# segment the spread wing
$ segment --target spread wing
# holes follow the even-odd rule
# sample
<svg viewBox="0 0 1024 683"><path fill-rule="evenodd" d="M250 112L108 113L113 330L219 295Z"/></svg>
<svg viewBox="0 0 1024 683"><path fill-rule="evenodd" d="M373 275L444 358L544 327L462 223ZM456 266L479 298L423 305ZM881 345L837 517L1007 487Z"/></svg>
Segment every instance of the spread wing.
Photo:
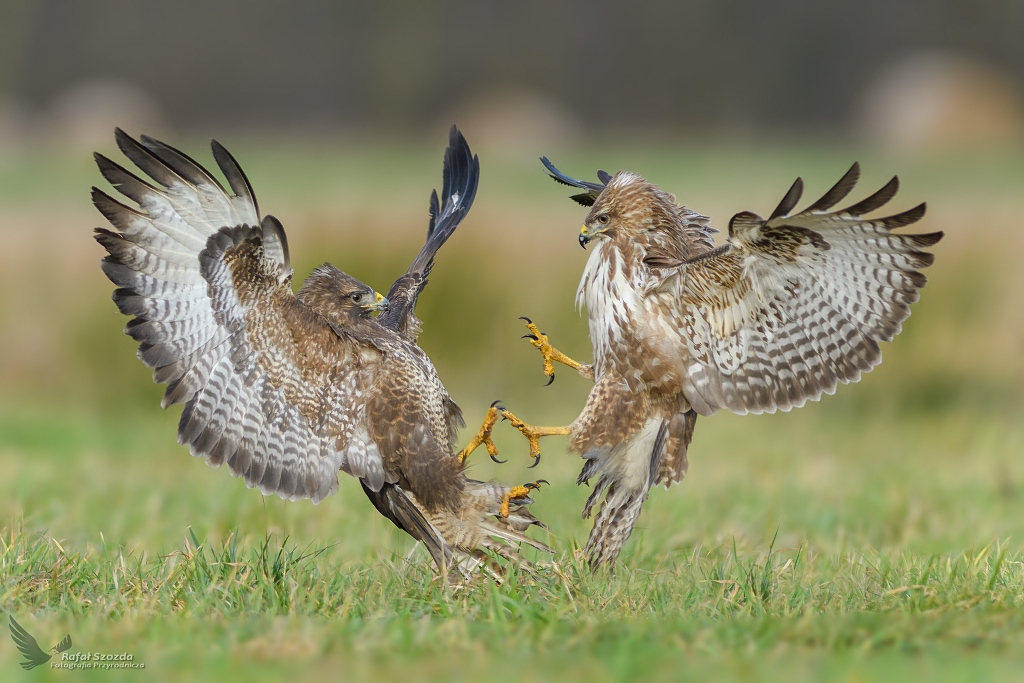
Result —
<svg viewBox="0 0 1024 683"><path fill-rule="evenodd" d="M668 267L644 301L656 322L647 333L670 345L681 364L676 370L682 375L684 394L698 413L707 415L723 407L738 413L786 410L835 391L838 382L853 382L882 360L878 342L893 340L926 279L918 270L933 263L933 256L921 250L938 242L943 233L900 235L892 230L914 223L924 215L925 204L896 215L873 219L861 217L887 203L899 189L896 177L872 196L843 210L829 211L852 190L860 174L857 163L828 193L805 210L791 215L803 189L799 178L767 221L747 211L730 220L729 243L702 256Z"/></svg>
<svg viewBox="0 0 1024 683"><path fill-rule="evenodd" d="M385 479L381 459L363 421L360 394L372 379L372 354L308 309L293 295L286 237L282 225L270 215L260 221L255 197L241 168L222 146L213 142L213 153L232 190L225 190L209 172L177 150L143 135L139 143L118 129L116 135L119 148L156 183L152 185L99 154L96 158L103 176L138 207L125 206L94 187L93 202L118 231L98 229L95 237L110 255L101 262L104 272L119 288L112 295L121 312L134 317L124 331L139 342L138 357L154 370L154 381L168 384L161 405L185 403L178 429L178 440L215 467L227 462L233 475L244 477L248 485L291 499L307 497L317 501L336 490L339 468L379 489Z"/></svg>
<svg viewBox="0 0 1024 683"><path fill-rule="evenodd" d="M676 205L676 223L680 230L680 241L676 246L675 252L691 255L714 248L714 236L719 231L709 225L709 219L680 205ZM539 158L552 179L563 185L585 190L583 193L571 195L571 199L584 206L592 207L613 176L605 171L598 169L597 174L600 183L578 180L567 175L558 170L547 157ZM672 258L670 254L651 254L648 259L651 264L657 266L665 259ZM674 202L674 197L670 197Z"/></svg>
<svg viewBox="0 0 1024 683"><path fill-rule="evenodd" d="M479 160L471 151L465 138L455 125L451 127L449 138L449 145L444 156L442 193L440 203L436 191L431 194L429 212L430 217L426 242L404 275L394 282L387 295L391 305L387 312L378 317L378 323L395 330L405 338L415 342L421 328L413 313L417 298L427 284L427 278L433 266L433 260L437 252L452 234L468 213L474 201L479 179Z"/></svg>
<svg viewBox="0 0 1024 683"><path fill-rule="evenodd" d="M22 667L27 670L31 669L49 660L52 656L42 651L34 637L29 634L12 616L9 616L9 627L14 641L18 649L27 661L21 663Z"/></svg>

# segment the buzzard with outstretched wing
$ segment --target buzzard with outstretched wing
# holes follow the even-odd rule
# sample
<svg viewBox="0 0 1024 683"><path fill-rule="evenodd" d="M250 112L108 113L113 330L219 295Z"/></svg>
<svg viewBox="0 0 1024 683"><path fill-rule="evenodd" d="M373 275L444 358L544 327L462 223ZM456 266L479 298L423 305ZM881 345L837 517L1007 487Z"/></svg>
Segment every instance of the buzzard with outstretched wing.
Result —
<svg viewBox="0 0 1024 683"><path fill-rule="evenodd" d="M593 565L613 562L630 534L652 485L677 483L686 473L688 448L697 415L711 415L723 408L739 414L785 411L834 392L838 383L853 382L881 361L880 342L894 339L926 280L919 270L932 264L933 256L923 250L939 241L943 233L901 235L892 231L916 222L925 214L925 204L889 217L864 218L887 203L899 189L896 178L864 200L840 210L831 209L851 192L860 175L857 163L823 197L805 209L793 214L804 187L799 178L767 220L747 211L731 218L727 243L716 248L708 218L677 204L674 197L634 173L599 174L600 183L574 180L541 159L555 180L585 191L571 198L591 208L578 238L582 246L595 243L577 291L577 305L587 308L594 363L582 365L554 349L537 327L528 321L532 343L543 352L546 374L553 378L553 362L564 362L595 382L583 411L569 427L538 428L506 414L531 441L531 454L539 456L538 438L554 434L568 434L571 448L587 459L578 482L598 481L583 511L586 518L604 495L585 549Z"/></svg>
<svg viewBox="0 0 1024 683"><path fill-rule="evenodd" d="M294 294L287 239L281 223L272 216L261 217L251 185L234 158L215 140L212 152L231 189L225 189L211 173L176 149L146 136L137 141L118 129L115 136L120 150L153 181L145 181L98 153L96 159L103 177L138 207L129 207L94 187L93 203L118 231L96 229L96 240L108 251L102 269L118 288L112 297L123 314L134 316L124 331L139 342L138 357L154 370L154 380L168 385L161 405L185 404L178 427L178 440L215 467L225 464L248 484L290 500L305 498L318 502L338 489L338 470L358 478L377 509L426 545L442 571L455 565L466 572L487 561L485 549L514 560L513 542L547 549L521 532L538 521L528 512L528 488L473 481L464 475L465 453L453 452L461 414L415 339L419 324L412 312L436 253L469 210L478 184L479 165L461 134L453 127L446 156L442 203L433 194L429 238L407 273L392 286L393 302L328 263L316 269Z"/></svg>

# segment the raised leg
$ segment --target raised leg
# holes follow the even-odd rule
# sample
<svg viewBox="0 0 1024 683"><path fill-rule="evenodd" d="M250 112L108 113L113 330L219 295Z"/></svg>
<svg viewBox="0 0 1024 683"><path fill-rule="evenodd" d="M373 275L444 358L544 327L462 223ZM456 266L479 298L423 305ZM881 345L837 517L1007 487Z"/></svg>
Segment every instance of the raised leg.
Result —
<svg viewBox="0 0 1024 683"><path fill-rule="evenodd" d="M471 453L483 444L493 462L499 463L503 463L507 461L497 459L498 450L491 438L491 433L494 426L498 420L498 417L503 408L499 405L500 401L495 401L491 405L485 418L480 428L477 433L465 448L459 452L457 456L460 464L464 463Z"/></svg>
<svg viewBox="0 0 1024 683"><path fill-rule="evenodd" d="M539 443L539 439L543 437L557 435L568 435L570 432L570 427L536 427L528 424L521 420L508 410L501 410L502 418L510 421L511 425L522 433L529 440L530 456L534 459L534 463L528 467L536 467L539 463L541 453Z"/></svg>
<svg viewBox="0 0 1024 683"><path fill-rule="evenodd" d="M519 318L525 321L529 333L522 338L531 339L530 343L541 352L543 359L543 372L549 379L547 384L550 385L555 379L554 362L563 364L577 371L583 376L593 381L594 377L592 365L585 365L573 359L551 346L546 335L527 317Z"/></svg>

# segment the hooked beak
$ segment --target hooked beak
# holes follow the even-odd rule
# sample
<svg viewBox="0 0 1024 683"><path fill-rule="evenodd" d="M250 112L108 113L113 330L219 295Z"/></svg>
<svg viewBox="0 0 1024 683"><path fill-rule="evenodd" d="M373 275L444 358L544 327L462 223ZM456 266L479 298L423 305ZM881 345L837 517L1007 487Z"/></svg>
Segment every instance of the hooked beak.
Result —
<svg viewBox="0 0 1024 683"><path fill-rule="evenodd" d="M581 229L578 238L580 246L585 249L587 245L592 238L585 224Z"/></svg>
<svg viewBox="0 0 1024 683"><path fill-rule="evenodd" d="M390 303L386 297L377 292L375 292L376 299L374 303L364 304L362 308L372 311L386 312L389 309Z"/></svg>

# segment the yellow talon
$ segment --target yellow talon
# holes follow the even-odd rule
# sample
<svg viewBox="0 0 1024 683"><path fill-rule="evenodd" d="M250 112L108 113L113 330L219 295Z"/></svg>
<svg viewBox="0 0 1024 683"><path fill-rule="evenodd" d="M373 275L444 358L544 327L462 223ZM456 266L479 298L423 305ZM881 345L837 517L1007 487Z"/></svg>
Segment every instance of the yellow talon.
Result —
<svg viewBox="0 0 1024 683"><path fill-rule="evenodd" d="M539 442L539 438L555 435L567 435L571 432L569 427L535 427L526 423L518 418L510 411L502 409L501 413L503 418L509 420L512 426L521 432L529 441L530 456L534 459L534 463L530 467L534 467L539 463L541 454Z"/></svg>
<svg viewBox="0 0 1024 683"><path fill-rule="evenodd" d="M531 344L541 352L543 360L543 373L549 378L548 386L554 381L555 374L554 369L554 363L558 362L585 374L584 365L576 361L550 345L547 335L541 332L539 328L527 317L519 318L525 320L529 334L523 336L523 338L529 339Z"/></svg>
<svg viewBox="0 0 1024 683"><path fill-rule="evenodd" d="M483 423L477 433L466 447L459 452L457 456L460 466L467 459L472 452L476 450L479 446L484 445L492 461L499 463L503 463L507 461L497 459L498 450L491 438L491 432L498 419L499 412L504 409L498 405L501 401L495 401L490 407Z"/></svg>
<svg viewBox="0 0 1024 683"><path fill-rule="evenodd" d="M536 481L510 488L503 496L499 512L499 516L503 518L507 518L509 514L511 501L515 499L523 498L529 495L530 490L540 488L541 483L548 484L546 480L541 479Z"/></svg>
<svg viewBox="0 0 1024 683"><path fill-rule="evenodd" d="M507 518L509 514L510 503L512 499L525 497L530 491L524 486L514 486L505 493L502 499L499 515L503 518Z"/></svg>

